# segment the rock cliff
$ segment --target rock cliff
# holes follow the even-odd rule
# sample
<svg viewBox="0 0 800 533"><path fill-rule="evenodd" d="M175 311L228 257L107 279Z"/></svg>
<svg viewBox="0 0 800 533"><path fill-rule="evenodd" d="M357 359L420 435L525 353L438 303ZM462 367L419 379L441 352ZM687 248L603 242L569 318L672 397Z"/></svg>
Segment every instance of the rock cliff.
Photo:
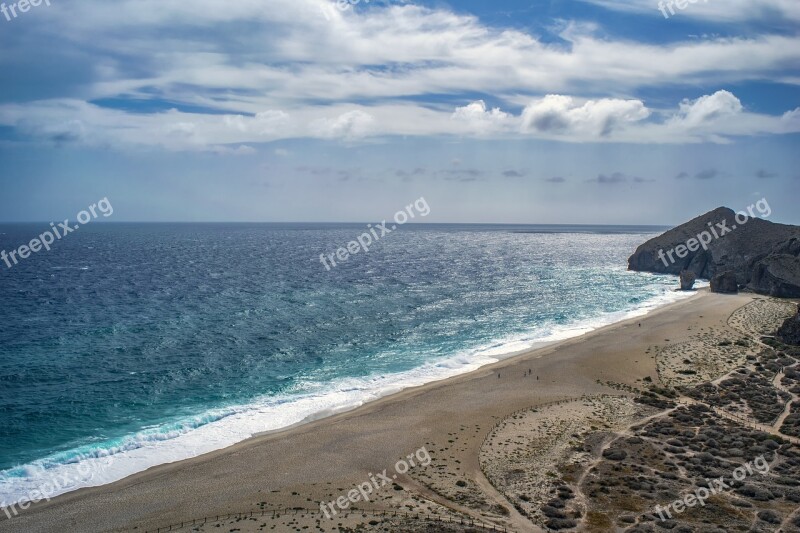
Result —
<svg viewBox="0 0 800 533"><path fill-rule="evenodd" d="M759 293L782 297L800 297L800 227L775 223L759 218L750 218L746 220L729 208L721 207L696 218L642 244L629 259L629 270L679 275L684 270L692 271L698 278L710 280L716 275L731 271L735 275L737 283Z"/></svg>
<svg viewBox="0 0 800 533"><path fill-rule="evenodd" d="M800 345L800 306L798 312L794 317L787 319L777 333L777 339L786 344L795 345Z"/></svg>

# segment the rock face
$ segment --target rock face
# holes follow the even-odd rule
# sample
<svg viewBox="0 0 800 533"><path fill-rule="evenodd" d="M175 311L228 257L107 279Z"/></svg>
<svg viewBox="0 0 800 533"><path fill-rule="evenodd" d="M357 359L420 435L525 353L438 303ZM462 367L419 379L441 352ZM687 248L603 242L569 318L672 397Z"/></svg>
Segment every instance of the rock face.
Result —
<svg viewBox="0 0 800 533"><path fill-rule="evenodd" d="M800 257L784 254L774 254L756 263L749 286L755 291L772 296L787 297L793 298L800 297Z"/></svg>
<svg viewBox="0 0 800 533"><path fill-rule="evenodd" d="M796 345L800 345L800 307L799 305L797 315L791 318L787 319L777 333L776 336L779 340L785 344Z"/></svg>
<svg viewBox="0 0 800 533"><path fill-rule="evenodd" d="M642 244L629 259L629 270L679 275L684 270L692 272L699 278L711 280L715 275L730 271L735 275L738 286L746 286L756 292L781 297L800 297L800 227L774 223L758 218L751 218L744 223L742 217L729 208L721 207L696 218Z"/></svg>
<svg viewBox="0 0 800 533"><path fill-rule="evenodd" d="M681 290L692 290L694 286L696 280L696 276L693 272L686 270L680 272L680 278Z"/></svg>
<svg viewBox="0 0 800 533"><path fill-rule="evenodd" d="M738 293L738 285L736 277L734 273L730 271L715 275L710 282L710 290L715 293L732 294Z"/></svg>

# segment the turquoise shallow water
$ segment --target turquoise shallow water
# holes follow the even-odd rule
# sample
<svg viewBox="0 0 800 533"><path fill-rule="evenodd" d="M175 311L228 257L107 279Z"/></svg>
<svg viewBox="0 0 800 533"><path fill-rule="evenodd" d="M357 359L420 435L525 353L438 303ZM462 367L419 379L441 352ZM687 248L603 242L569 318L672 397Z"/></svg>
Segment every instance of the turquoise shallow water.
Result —
<svg viewBox="0 0 800 533"><path fill-rule="evenodd" d="M185 458L235 443L255 433L352 407L401 388L468 371L540 341L565 338L674 300L675 278L625 272L626 259L637 245L653 235L654 228L406 225L378 244L329 272L319 263L319 255L345 245L365 229L364 225L191 224L98 224L85 226L52 248L0 273L0 414L0 503L10 503L55 478L57 492L109 482L153 465ZM45 230L47 225L0 225L0 249L13 249Z"/></svg>

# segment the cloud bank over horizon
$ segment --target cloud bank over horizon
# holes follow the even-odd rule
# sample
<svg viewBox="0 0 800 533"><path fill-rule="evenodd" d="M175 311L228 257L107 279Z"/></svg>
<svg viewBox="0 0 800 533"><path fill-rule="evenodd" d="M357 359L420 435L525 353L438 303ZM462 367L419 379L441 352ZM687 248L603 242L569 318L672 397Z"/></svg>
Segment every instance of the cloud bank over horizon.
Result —
<svg viewBox="0 0 800 533"><path fill-rule="evenodd" d="M34 177L46 171L19 154L37 152L62 161L71 152L91 172L110 172L111 166L97 167L97 152L179 173L193 171L183 153L225 158L252 182L271 170L271 191L280 189L280 179L302 181L306 175L292 159L308 153L343 176L377 182L394 178L406 185L448 176L450 159L464 155L452 146L482 146L483 160L470 162L479 175L461 175L475 182L513 178L542 187L581 182L607 185L669 183L681 171L693 176L710 167L742 168L732 160L758 148L771 159L752 162L741 176L720 171L719 175L794 191L797 156L790 153L800 133L800 9L794 0L767 0L758 6L744 0L692 4L668 21L649 1L587 0L566 8L553 2L511 0L501 9L470 0L450 4L401 1L357 5L341 11L331 0L241 0L228 4L206 0L124 0L113 2L66 0L2 24L0 65L8 81L0 89L0 148L11 162L1 179L6 183L21 174ZM419 143L438 145L451 156L420 161L424 174L399 166ZM544 146L556 146L562 160L530 157ZM349 164L358 153L374 153L381 166L365 158L357 173ZM716 146L715 161L689 148ZM625 149L647 154L647 163L638 156L614 161ZM504 145L505 163L484 153ZM640 178L621 181L591 179L617 174ZM574 154L582 154L583 169L574 169ZM672 168L647 172L667 161ZM775 179L756 178L758 171ZM336 183L345 192L347 179ZM231 195L247 196L242 188Z"/></svg>

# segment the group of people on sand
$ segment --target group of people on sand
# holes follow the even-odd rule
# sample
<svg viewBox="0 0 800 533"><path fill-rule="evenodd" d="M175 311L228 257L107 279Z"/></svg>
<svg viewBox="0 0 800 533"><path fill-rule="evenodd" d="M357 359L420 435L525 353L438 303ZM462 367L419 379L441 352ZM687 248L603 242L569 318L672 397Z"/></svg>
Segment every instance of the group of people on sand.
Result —
<svg viewBox="0 0 800 533"><path fill-rule="evenodd" d="M528 371L524 373L524 377L525 375L526 377L532 375L532 370L530 369L528 369ZM499 372L497 375L498 379L500 379L501 375ZM539 376L537 374L536 378L537 382L539 380Z"/></svg>

